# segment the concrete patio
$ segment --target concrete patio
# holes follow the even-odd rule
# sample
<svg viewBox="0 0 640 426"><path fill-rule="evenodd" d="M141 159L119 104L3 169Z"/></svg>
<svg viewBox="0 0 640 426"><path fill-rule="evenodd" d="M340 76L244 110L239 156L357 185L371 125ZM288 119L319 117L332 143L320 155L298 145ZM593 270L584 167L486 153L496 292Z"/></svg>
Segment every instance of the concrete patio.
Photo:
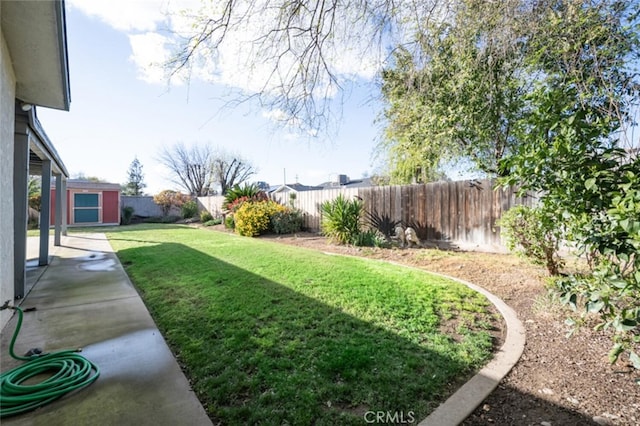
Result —
<svg viewBox="0 0 640 426"><path fill-rule="evenodd" d="M77 234L62 238L62 247L51 247L51 261L49 266L38 267L37 262L28 262L27 280L29 292L21 304L22 309L32 308L36 310L25 313L23 325L15 347L15 353L21 355L33 348L40 348L45 352L53 352L64 349L82 348L82 355L96 364L101 369L100 377L91 385L31 412L3 419L2 425L147 425L211 425L210 421L144 305L103 234ZM0 370L5 371L23 363L10 358L8 349L17 319L16 314L2 331L0 351ZM28 243L28 259L38 258L38 239L31 237Z"/></svg>

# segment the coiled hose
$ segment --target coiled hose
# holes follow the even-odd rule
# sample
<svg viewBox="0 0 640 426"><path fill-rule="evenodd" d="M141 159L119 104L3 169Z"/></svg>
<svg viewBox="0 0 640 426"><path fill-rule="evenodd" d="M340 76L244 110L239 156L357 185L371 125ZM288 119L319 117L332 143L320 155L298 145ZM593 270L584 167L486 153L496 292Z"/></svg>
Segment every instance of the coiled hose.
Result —
<svg viewBox="0 0 640 426"><path fill-rule="evenodd" d="M0 418L27 412L51 402L67 393L89 385L97 379L100 373L99 369L95 364L78 354L79 350L67 350L45 354L38 354L30 356L17 356L14 352L14 345L22 324L23 312L19 307L10 307L18 312L18 321L8 350L12 358L28 362L0 375ZM41 374L46 374L50 376L39 383L33 384L23 384L26 380Z"/></svg>

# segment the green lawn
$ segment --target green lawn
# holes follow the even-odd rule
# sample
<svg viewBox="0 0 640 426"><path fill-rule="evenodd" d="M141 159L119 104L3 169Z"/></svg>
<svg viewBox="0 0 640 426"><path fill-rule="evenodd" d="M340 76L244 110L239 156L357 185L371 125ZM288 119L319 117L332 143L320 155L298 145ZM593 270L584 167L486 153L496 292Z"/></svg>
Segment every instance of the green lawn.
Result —
<svg viewBox="0 0 640 426"><path fill-rule="evenodd" d="M30 229L28 230L27 231L27 235L28 237L33 236L39 236L40 234L40 230L38 229ZM49 235L54 235L54 231L52 228L49 232Z"/></svg>
<svg viewBox="0 0 640 426"><path fill-rule="evenodd" d="M370 260L333 256L267 241L175 225L139 225L108 229L107 236L194 387L214 423L233 424L362 424L365 411L411 412L418 422L435 408L451 390L451 383L458 384L490 359L492 346L487 330L493 321L488 301L460 284L419 271Z"/></svg>

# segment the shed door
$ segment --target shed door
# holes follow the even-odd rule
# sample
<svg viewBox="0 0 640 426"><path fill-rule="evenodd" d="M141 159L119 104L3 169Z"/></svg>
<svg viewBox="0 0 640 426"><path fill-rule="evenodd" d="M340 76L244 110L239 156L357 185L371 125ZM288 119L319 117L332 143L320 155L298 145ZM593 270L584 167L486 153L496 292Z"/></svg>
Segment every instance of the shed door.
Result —
<svg viewBox="0 0 640 426"><path fill-rule="evenodd" d="M74 196L74 223L95 223L99 222L99 194L95 193L76 193Z"/></svg>

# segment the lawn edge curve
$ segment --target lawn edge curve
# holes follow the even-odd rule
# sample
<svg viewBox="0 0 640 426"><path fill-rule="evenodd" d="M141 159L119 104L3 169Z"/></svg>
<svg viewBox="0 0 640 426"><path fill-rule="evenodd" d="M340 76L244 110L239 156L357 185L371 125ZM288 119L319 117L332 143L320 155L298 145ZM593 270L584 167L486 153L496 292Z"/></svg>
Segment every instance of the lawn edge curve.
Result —
<svg viewBox="0 0 640 426"><path fill-rule="evenodd" d="M519 360L524 350L526 338L525 328L517 316L516 312L501 299L484 288L470 282L443 274L429 271L429 273L456 281L484 295L496 308L502 316L505 322L507 330L505 340L490 362L423 420L419 424L419 426L455 426L461 423L488 397Z"/></svg>
<svg viewBox="0 0 640 426"><path fill-rule="evenodd" d="M420 426L456 426L463 422L493 391L519 360L524 350L526 335L524 326L517 316L516 312L497 296L480 286L464 280L444 274L430 271L428 269L411 266L388 260L380 260L385 262L411 269L418 270L457 282L485 296L496 308L505 321L506 327L506 336L503 344L495 353L493 358L484 367L417 425ZM352 257L356 256L325 252L325 254Z"/></svg>

